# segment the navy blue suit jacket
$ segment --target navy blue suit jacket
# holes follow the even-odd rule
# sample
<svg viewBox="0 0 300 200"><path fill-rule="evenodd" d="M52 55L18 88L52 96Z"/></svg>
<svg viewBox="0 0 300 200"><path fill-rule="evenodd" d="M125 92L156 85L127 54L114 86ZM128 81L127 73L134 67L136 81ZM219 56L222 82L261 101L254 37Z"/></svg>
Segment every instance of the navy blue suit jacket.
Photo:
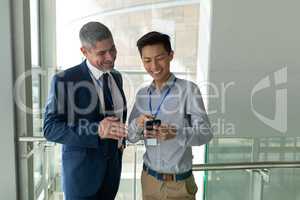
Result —
<svg viewBox="0 0 300 200"><path fill-rule="evenodd" d="M44 122L44 135L47 140L63 144L62 149L62 169L63 189L66 195L77 196L88 196L96 193L101 186L104 179L107 168L107 163L109 159L106 157L103 142L99 137L97 132L99 123L104 118L104 114L100 111L100 101L97 92L85 61L79 65L66 70L54 76L51 85L51 87L46 107ZM126 101L122 86L122 78L120 73L115 70L111 72L121 92L124 102L123 121L126 122ZM116 185L118 188L120 179L121 167L121 161L122 153L115 144L112 155L116 154L120 162L120 166L116 166ZM112 139L111 142L117 142Z"/></svg>

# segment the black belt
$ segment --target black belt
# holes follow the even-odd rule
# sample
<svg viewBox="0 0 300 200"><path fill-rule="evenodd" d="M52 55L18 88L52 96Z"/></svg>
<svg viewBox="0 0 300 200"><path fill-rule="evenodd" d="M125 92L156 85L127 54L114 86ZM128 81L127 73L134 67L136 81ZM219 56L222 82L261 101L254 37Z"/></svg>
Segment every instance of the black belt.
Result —
<svg viewBox="0 0 300 200"><path fill-rule="evenodd" d="M164 181L177 181L184 180L191 176L192 174L192 170L190 170L186 172L178 174L172 174L160 173L148 167L144 164L143 165L143 170L147 172L150 175L154 177L159 180Z"/></svg>

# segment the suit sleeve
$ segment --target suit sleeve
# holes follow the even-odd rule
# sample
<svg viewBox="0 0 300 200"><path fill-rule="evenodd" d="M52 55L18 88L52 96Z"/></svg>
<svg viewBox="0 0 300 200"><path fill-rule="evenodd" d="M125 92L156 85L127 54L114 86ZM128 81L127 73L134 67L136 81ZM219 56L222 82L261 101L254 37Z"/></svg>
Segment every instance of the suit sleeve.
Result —
<svg viewBox="0 0 300 200"><path fill-rule="evenodd" d="M45 138L49 141L64 144L77 146L82 147L97 148L99 145L98 126L99 122L90 123L90 122L86 120L79 123L72 124L68 122L68 117L73 114L68 112L67 106L68 102L68 97L65 82L55 74L52 81L50 91L46 105L44 121L43 129Z"/></svg>

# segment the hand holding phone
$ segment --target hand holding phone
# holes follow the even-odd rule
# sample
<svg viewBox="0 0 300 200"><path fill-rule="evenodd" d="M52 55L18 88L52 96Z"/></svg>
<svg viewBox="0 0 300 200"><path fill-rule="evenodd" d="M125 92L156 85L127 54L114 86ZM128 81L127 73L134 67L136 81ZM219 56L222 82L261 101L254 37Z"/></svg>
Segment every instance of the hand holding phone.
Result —
<svg viewBox="0 0 300 200"><path fill-rule="evenodd" d="M153 119L151 120L145 121L144 136L145 139L146 137L146 144L150 146L154 146L157 145L157 132L159 127L161 123L161 120L157 119Z"/></svg>
<svg viewBox="0 0 300 200"><path fill-rule="evenodd" d="M145 114L142 114L136 118L136 122L138 127L143 128L144 128L146 120L147 121L155 119L153 117L153 116Z"/></svg>
<svg viewBox="0 0 300 200"><path fill-rule="evenodd" d="M155 126L158 127L161 125L161 120L159 119L155 119L151 120L145 121L145 129L150 131L154 129Z"/></svg>
<svg viewBox="0 0 300 200"><path fill-rule="evenodd" d="M175 138L177 134L177 130L176 126L171 125L167 124L161 124L158 129L157 134L157 139L161 141L169 140Z"/></svg>

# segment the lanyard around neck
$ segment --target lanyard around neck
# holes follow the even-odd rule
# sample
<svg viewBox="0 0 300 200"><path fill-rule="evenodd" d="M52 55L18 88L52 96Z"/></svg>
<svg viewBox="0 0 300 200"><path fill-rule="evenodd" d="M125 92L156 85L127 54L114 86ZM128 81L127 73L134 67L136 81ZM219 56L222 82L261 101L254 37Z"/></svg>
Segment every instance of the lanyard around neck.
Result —
<svg viewBox="0 0 300 200"><path fill-rule="evenodd" d="M161 107L161 106L166 98L169 94L173 86L174 86L177 79L176 76L172 84L168 89L162 98L155 112L153 114L152 106L152 102L151 97L152 93L150 89L149 90L149 110L151 114L155 119L160 111Z"/></svg>

